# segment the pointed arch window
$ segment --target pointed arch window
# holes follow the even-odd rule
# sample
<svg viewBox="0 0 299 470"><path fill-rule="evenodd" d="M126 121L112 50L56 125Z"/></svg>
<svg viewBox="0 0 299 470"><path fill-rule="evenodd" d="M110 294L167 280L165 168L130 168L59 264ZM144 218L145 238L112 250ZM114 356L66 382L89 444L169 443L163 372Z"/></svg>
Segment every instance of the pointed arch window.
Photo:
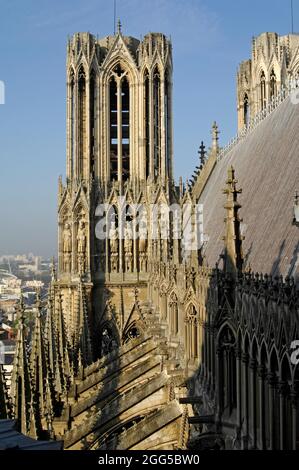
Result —
<svg viewBox="0 0 299 470"><path fill-rule="evenodd" d="M117 180L118 172L118 162L117 158L118 146L117 133L118 135L117 120L117 85L116 81L114 77L112 77L110 83L110 180Z"/></svg>
<svg viewBox="0 0 299 470"><path fill-rule="evenodd" d="M270 77L270 99L274 99L276 97L277 93L277 82L275 73L273 69L272 69Z"/></svg>
<svg viewBox="0 0 299 470"><path fill-rule="evenodd" d="M236 342L235 337L232 331L229 327L224 327L219 338L218 349L220 381L220 390L222 391L221 400L221 405L222 409L230 414L236 406L237 398L237 388L236 365L236 357L235 348Z"/></svg>
<svg viewBox="0 0 299 470"><path fill-rule="evenodd" d="M126 75L122 80L122 110L121 115L122 137L122 180L125 181L129 179L130 175L130 162L129 158L130 152L130 92L129 81Z"/></svg>
<svg viewBox="0 0 299 470"><path fill-rule="evenodd" d="M261 108L262 110L265 109L266 105L266 79L264 71L262 71L260 79L260 90L261 104Z"/></svg>
<svg viewBox="0 0 299 470"><path fill-rule="evenodd" d="M194 305L190 305L188 309L185 321L186 325L185 328L186 328L185 332L186 338L186 344L188 356L189 359L195 361L199 356L199 352L198 329L198 318L197 311Z"/></svg>
<svg viewBox="0 0 299 470"><path fill-rule="evenodd" d="M113 70L109 85L110 97L110 180L126 181L130 176L130 97L130 84L126 73L119 64Z"/></svg>

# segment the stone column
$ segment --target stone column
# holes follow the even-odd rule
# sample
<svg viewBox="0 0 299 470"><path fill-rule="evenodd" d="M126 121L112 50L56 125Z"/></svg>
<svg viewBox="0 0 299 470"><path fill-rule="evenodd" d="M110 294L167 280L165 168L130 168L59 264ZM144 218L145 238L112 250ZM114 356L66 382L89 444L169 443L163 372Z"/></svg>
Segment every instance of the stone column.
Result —
<svg viewBox="0 0 299 470"><path fill-rule="evenodd" d="M111 271L111 266L109 270L109 258L110 260L109 251L109 236L108 223L108 219L106 215L107 225L107 232L105 240L105 255L106 253L105 260L105 267L106 273L112 272Z"/></svg>
<svg viewBox="0 0 299 470"><path fill-rule="evenodd" d="M161 116L160 114L161 136L160 135L161 143L160 141L161 149L160 156L161 160L161 172L162 180L165 181L167 173L166 168L166 141L165 136L166 138L165 125L165 81L161 79L160 82L160 104L161 102L160 108Z"/></svg>
<svg viewBox="0 0 299 470"><path fill-rule="evenodd" d="M187 361L189 358L189 353L188 336L188 321L185 317L184 324L185 322L185 349L187 357Z"/></svg>
<svg viewBox="0 0 299 470"><path fill-rule="evenodd" d="M243 388L243 398L242 402L243 406L242 407L243 411L242 416L243 414L243 428L242 432L243 442L243 448L247 450L248 436L249 432L248 425L248 385L248 369L249 355L243 352L242 357L242 366Z"/></svg>
<svg viewBox="0 0 299 470"><path fill-rule="evenodd" d="M298 435L297 426L297 418L298 398L298 393L296 389L296 387L293 387L291 394L292 412L292 450L297 450L297 433Z"/></svg>
<svg viewBox="0 0 299 470"><path fill-rule="evenodd" d="M206 349L205 364L206 374L205 381L207 390L209 386L209 380L211 369L210 357L211 355L211 344L210 346L211 340L211 331L209 326L207 326L206 329Z"/></svg>
<svg viewBox="0 0 299 470"><path fill-rule="evenodd" d="M168 155L166 155L166 160L170 159L169 166L169 172L168 176L170 180L173 178L173 170L172 166L173 162L173 127L172 118L173 120L172 113L172 83L169 77L168 88L168 120L166 130L167 128L167 135L168 143L167 147L168 151Z"/></svg>
<svg viewBox="0 0 299 470"><path fill-rule="evenodd" d="M139 256L138 255L138 245L139 237L137 241L136 237L136 222L135 218L136 214L134 214L133 231L132 229L133 237L133 271L136 273L138 270L137 259L137 255L139 259L141 257Z"/></svg>
<svg viewBox="0 0 299 470"><path fill-rule="evenodd" d="M241 350L237 346L236 351L236 372L237 392L237 420L238 428L241 429L242 423L242 371L241 354Z"/></svg>
<svg viewBox="0 0 299 470"><path fill-rule="evenodd" d="M90 161L91 153L91 149L90 145L91 141L90 130L90 80L88 76L88 80L86 77L85 86L85 119L86 117L85 124L85 137L86 141L85 154L83 157L83 169L82 173L85 180L88 181L90 177L91 171Z"/></svg>
<svg viewBox="0 0 299 470"><path fill-rule="evenodd" d="M138 89L138 101L139 119L138 123L139 127L137 138L140 134L141 139L136 141L137 149L137 157L139 160L140 175L140 179L145 181L146 179L146 124L147 126L146 119L146 105L147 107L146 98L146 88L144 78L144 74L142 78L142 83L139 83Z"/></svg>
<svg viewBox="0 0 299 470"><path fill-rule="evenodd" d="M178 319L179 321L178 316L179 314L178 303L175 303L173 307L174 309L174 334L177 335L178 333Z"/></svg>
<svg viewBox="0 0 299 470"><path fill-rule="evenodd" d="M265 404L264 387L266 375L266 368L262 365L258 367L259 392L260 414L260 419L259 426L260 430L259 439L259 448L260 450L264 450L266 449L265 428L266 424L265 419L265 415L266 411L265 408Z"/></svg>
<svg viewBox="0 0 299 470"><path fill-rule="evenodd" d="M203 336L203 353L202 357L201 374L201 382L203 386L205 385L206 375L206 358L207 342L206 344L207 336L206 323L204 322L202 326Z"/></svg>
<svg viewBox="0 0 299 470"><path fill-rule="evenodd" d="M78 143L79 137L79 116L78 95L78 82L79 81L75 80L73 92L74 102L74 144L73 142L74 148L74 164L73 162L74 168L73 176L76 180L78 179L79 171L79 147Z"/></svg>
<svg viewBox="0 0 299 470"><path fill-rule="evenodd" d="M73 154L72 150L73 144L73 139L72 124L73 120L72 111L73 113L72 104L72 100L74 99L73 92L73 88L72 81L68 81L67 86L67 166L66 177L71 180L72 174L72 168L73 164L72 160Z"/></svg>
<svg viewBox="0 0 299 470"><path fill-rule="evenodd" d="M221 422L223 407L222 399L223 383L223 379L221 376L221 363L223 356L223 352L220 347L218 347L216 353L217 357L216 364L216 374L215 379L216 389L215 393L216 409L216 429L217 431L219 427Z"/></svg>
<svg viewBox="0 0 299 470"><path fill-rule="evenodd" d="M150 162L150 171L151 179L155 178L154 177L154 115L153 94L153 81L151 77L149 80L149 138L150 146L149 144Z"/></svg>
<svg viewBox="0 0 299 470"><path fill-rule="evenodd" d="M268 374L267 379L269 387L269 419L270 449L268 450L274 450L275 446L275 424L274 419L275 421L274 412L274 398L275 378L276 378L275 374L271 372L271 373Z"/></svg>
<svg viewBox="0 0 299 470"><path fill-rule="evenodd" d="M95 102L94 106L95 106L94 114L95 118L94 129L94 156L95 160L94 164L95 172L95 177L101 179L101 173L99 160L100 154L100 147L101 145L99 131L99 124L100 102L100 87L99 78L97 75L95 78L95 89L94 94L95 98ZM104 113L104 108L103 111Z"/></svg>
<svg viewBox="0 0 299 470"><path fill-rule="evenodd" d="M216 362L215 353L215 343L216 345L215 338L215 331L213 325L209 325L210 334L209 332L210 342L210 372L211 370L209 382L210 384L210 389L214 394L215 390L215 376L215 360Z"/></svg>
<svg viewBox="0 0 299 470"><path fill-rule="evenodd" d="M257 368L257 362L253 359L251 359L249 364L250 370L250 387L251 413L251 417L250 421L251 425L251 430L250 428L252 439L252 443L254 450L257 446L257 438L256 431L257 427L256 422L256 394L255 396L256 386L255 381L257 380L256 376Z"/></svg>
<svg viewBox="0 0 299 470"><path fill-rule="evenodd" d="M285 450L285 429L287 424L286 421L286 412L285 414L286 406L287 394L288 388L288 384L284 381L280 381L278 385L279 394L279 398L280 404L279 403L280 411L280 449L278 450Z"/></svg>

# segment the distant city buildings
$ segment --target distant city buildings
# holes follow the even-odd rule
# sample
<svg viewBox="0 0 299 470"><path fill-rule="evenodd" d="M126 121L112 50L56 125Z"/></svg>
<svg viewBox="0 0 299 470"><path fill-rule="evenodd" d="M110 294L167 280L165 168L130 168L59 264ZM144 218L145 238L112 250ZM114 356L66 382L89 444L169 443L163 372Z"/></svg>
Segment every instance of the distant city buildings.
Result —
<svg viewBox="0 0 299 470"><path fill-rule="evenodd" d="M16 329L18 318L18 305L22 296L24 301L27 323L28 327L27 334L30 340L30 335L34 314L36 310L34 305L36 298L36 292L40 290L42 297L47 291L50 279L50 268L51 260L44 260L39 256L35 256L31 253L27 255L4 255L0 256L0 365L3 364L8 386L10 388L10 379L12 370L15 351Z"/></svg>

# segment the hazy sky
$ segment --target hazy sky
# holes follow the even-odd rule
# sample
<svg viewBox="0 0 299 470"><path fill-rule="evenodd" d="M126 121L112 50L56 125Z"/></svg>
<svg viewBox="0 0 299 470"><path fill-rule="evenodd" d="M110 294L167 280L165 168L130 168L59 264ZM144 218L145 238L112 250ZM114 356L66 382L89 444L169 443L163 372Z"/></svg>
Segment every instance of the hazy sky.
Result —
<svg viewBox="0 0 299 470"><path fill-rule="evenodd" d="M58 175L65 175L65 67L67 35L79 31L89 31L101 37L113 33L113 0L0 0L0 79L6 83L6 103L0 107L0 254L18 253L31 251L40 255L51 255L56 253L57 216L56 211ZM202 139L210 145L210 131L213 120L219 122L221 144L225 144L236 132L236 110L235 77L238 63L250 57L251 37L265 31L275 31L282 35L290 32L290 0L118 0L118 16L122 20L124 34L139 37L150 31L163 32L172 38L174 58L174 104L175 174L185 179L190 176L197 163L197 150ZM295 31L299 29L299 9L298 0L294 0L294 17Z"/></svg>

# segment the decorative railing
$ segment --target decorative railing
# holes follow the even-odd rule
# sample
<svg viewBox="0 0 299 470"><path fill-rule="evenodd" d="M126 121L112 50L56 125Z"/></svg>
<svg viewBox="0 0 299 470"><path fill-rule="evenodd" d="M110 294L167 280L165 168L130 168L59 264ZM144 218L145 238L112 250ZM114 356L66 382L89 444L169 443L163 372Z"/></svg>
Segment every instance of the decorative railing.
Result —
<svg viewBox="0 0 299 470"><path fill-rule="evenodd" d="M217 157L218 161L227 155L239 142L243 141L245 137L249 134L275 110L282 103L297 89L299 98L299 78L289 80L287 87L283 85L280 90L268 103L264 109L260 111L251 119L250 123L237 133L237 135L229 141L227 145L221 149Z"/></svg>

